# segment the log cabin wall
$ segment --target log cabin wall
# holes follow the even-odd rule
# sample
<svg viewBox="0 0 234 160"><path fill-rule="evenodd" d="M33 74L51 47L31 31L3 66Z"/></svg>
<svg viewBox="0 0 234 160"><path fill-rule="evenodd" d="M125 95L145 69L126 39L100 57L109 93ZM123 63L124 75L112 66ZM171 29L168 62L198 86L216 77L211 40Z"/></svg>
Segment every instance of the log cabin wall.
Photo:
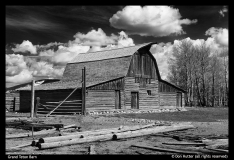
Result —
<svg viewBox="0 0 234 160"><path fill-rule="evenodd" d="M86 111L92 111L97 110L95 111L102 110L110 110L115 109L115 90L88 90L88 93L86 95ZM121 109L125 109L124 104L124 92L122 91L120 91L121 99Z"/></svg>
<svg viewBox="0 0 234 160"><path fill-rule="evenodd" d="M15 107L15 111L19 111L19 107L20 101L19 93L18 91L14 91L16 92L6 93L5 98L6 108L11 111L13 111L14 106ZM15 102L14 100L15 98Z"/></svg>
<svg viewBox="0 0 234 160"><path fill-rule="evenodd" d="M160 106L175 106L179 107L180 106L184 106L184 93L181 92L181 91L174 87L162 81L159 81L159 96ZM178 103L177 100L178 102L178 100L177 96L181 96ZM179 106L178 104L179 103Z"/></svg>
<svg viewBox="0 0 234 160"><path fill-rule="evenodd" d="M124 96L125 100L124 103L126 109L131 109L131 92L138 92L139 96L139 109L154 109L159 107L158 94L158 80L153 79L152 78L150 83L138 82L135 77L125 77L125 83ZM148 92L152 92L150 96Z"/></svg>
<svg viewBox="0 0 234 160"><path fill-rule="evenodd" d="M48 104L45 102L55 102L62 101L74 90L72 89L62 89L60 90L36 90L35 93L35 100L36 102L36 97L40 97L40 103L44 105ZM23 112L30 112L31 108L31 91L20 91L20 111ZM82 98L81 93L81 89L78 89L65 101L81 100ZM81 104L80 106L77 106L77 108L81 108Z"/></svg>
<svg viewBox="0 0 234 160"><path fill-rule="evenodd" d="M161 95L159 95L160 99L160 106L176 106L176 93L175 92L169 93L171 92L162 92L158 93Z"/></svg>
<svg viewBox="0 0 234 160"><path fill-rule="evenodd" d="M87 88L86 101L86 110L89 111L98 110L102 110L115 109L115 101L116 97L115 92L118 91L120 92L121 109L124 109L124 91L123 93L124 85L124 78L122 77L123 78L119 78L109 81L96 85L92 86Z"/></svg>

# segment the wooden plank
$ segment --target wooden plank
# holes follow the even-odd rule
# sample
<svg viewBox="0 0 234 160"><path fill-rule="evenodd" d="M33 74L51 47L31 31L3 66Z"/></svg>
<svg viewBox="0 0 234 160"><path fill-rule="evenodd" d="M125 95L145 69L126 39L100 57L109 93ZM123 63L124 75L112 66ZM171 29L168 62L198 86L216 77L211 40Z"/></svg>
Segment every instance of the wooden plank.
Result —
<svg viewBox="0 0 234 160"><path fill-rule="evenodd" d="M203 154L200 152L191 151L185 150L171 149L166 148L156 147L141 145L131 145L131 147L135 147L140 148L148 149L156 151L169 152L175 153L188 154Z"/></svg>
<svg viewBox="0 0 234 160"><path fill-rule="evenodd" d="M67 114L71 115L81 113L81 109L80 111L72 112L63 112L65 111L61 112L56 112L56 111L51 114L56 115L67 115ZM39 114L46 114L50 112L47 111L38 111Z"/></svg>
<svg viewBox="0 0 234 160"><path fill-rule="evenodd" d="M58 109L54 112L72 112L81 111L81 109L77 108L71 108L73 109L69 108L65 108L67 109ZM37 111L47 111L47 112L51 110L45 110L41 109Z"/></svg>
<svg viewBox="0 0 234 160"><path fill-rule="evenodd" d="M228 145L228 139L211 139L213 140L205 139L207 140L202 140L202 143L204 143L209 146L215 147L224 145Z"/></svg>
<svg viewBox="0 0 234 160"><path fill-rule="evenodd" d="M181 143L169 142L165 142L161 144L172 145L190 145L203 146L207 144L201 143L189 143L185 142Z"/></svg>
<svg viewBox="0 0 234 160"><path fill-rule="evenodd" d="M31 137L32 135L31 133L22 133L20 134L14 134L6 135L6 139L21 138L27 137ZM55 129L45 130L44 130L36 132L33 133L33 136L35 136L49 134L58 132L57 129L53 128ZM74 124L70 125L65 126L62 128L60 129L63 130L69 128L71 128L78 127Z"/></svg>
<svg viewBox="0 0 234 160"><path fill-rule="evenodd" d="M229 151L228 150L218 149L205 146L207 147L204 148L215 151L222 153L229 153Z"/></svg>

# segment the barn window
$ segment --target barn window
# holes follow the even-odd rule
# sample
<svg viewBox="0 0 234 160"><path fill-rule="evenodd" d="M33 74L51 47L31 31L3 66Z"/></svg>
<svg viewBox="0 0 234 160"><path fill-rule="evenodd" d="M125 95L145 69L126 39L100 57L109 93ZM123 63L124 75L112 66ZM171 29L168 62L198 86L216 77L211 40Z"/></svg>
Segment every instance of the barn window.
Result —
<svg viewBox="0 0 234 160"><path fill-rule="evenodd" d="M147 94L150 95L151 95L151 90L147 90Z"/></svg>

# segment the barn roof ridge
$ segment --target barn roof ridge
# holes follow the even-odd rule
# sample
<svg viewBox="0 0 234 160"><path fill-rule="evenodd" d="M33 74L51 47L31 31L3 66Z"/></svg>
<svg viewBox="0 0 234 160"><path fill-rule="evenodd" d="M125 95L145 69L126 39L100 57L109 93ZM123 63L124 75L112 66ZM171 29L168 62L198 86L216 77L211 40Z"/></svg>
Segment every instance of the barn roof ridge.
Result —
<svg viewBox="0 0 234 160"><path fill-rule="evenodd" d="M93 52L81 53L79 54L69 62L67 63L70 64L75 63L88 62L102 60L116 58L130 56L134 54L137 50L143 47L147 46L151 44L155 44L152 42L147 42L149 43L145 43L132 46L124 47L120 48L116 48L112 49L99 51Z"/></svg>

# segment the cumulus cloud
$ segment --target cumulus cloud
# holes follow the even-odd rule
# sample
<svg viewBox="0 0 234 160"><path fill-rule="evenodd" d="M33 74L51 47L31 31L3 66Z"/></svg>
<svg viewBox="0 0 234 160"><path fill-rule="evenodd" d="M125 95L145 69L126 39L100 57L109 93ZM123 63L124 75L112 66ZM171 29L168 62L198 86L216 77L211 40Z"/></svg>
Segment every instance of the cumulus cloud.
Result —
<svg viewBox="0 0 234 160"><path fill-rule="evenodd" d="M119 33L119 39L118 37L117 45L119 48L122 47L134 46L135 45L132 38L129 38L127 34L123 31L122 31L120 32Z"/></svg>
<svg viewBox="0 0 234 160"><path fill-rule="evenodd" d="M73 41L69 41L69 45L74 45L78 43L80 43L80 45L86 45L90 46L90 50L89 48L88 52L95 52L104 50L108 50L118 48L126 47L135 45L133 39L129 37L128 36L124 31L122 31L118 33L120 35L111 34L111 36L107 36L104 31L103 32L100 28L96 31L97 30L93 30L89 32L86 34L82 34L83 37L87 37L81 41L81 39L77 38ZM99 36L96 36L96 33L99 32ZM92 33L94 34L89 34Z"/></svg>
<svg viewBox="0 0 234 160"><path fill-rule="evenodd" d="M228 12L227 6L223 6L223 7L219 12L219 14L223 17L226 15L223 13Z"/></svg>
<svg viewBox="0 0 234 160"><path fill-rule="evenodd" d="M39 54L39 56L54 56L54 52L55 54L54 50L50 49L49 50L41 51Z"/></svg>
<svg viewBox="0 0 234 160"><path fill-rule="evenodd" d="M52 61L56 63L62 63L64 64L70 61L74 58L80 53L86 53L90 48L89 46L85 46L73 44L72 45L67 47L61 46L59 46L58 50L53 54Z"/></svg>
<svg viewBox="0 0 234 160"><path fill-rule="evenodd" d="M62 45L65 43L56 42L52 42L50 43L49 43L45 45L36 45L37 49L38 48L46 49L49 48L53 46L57 46Z"/></svg>
<svg viewBox="0 0 234 160"><path fill-rule="evenodd" d="M124 29L129 34L137 34L143 36L153 36L158 37L167 36L171 34L183 34L185 33L182 28L182 25L189 25L197 22L197 20L181 19L181 14L180 16L179 10L169 6L143 6L145 7L137 6L127 6L121 11L119 11L115 14L109 19L110 24L115 28L120 29Z"/></svg>
<svg viewBox="0 0 234 160"><path fill-rule="evenodd" d="M65 66L56 66L52 63L43 61L37 60L33 58L25 57L23 55L15 54L8 54L10 55L6 55L6 82L17 83L22 83L27 82L33 79L34 76L47 76L57 78L61 77L63 73L64 69Z"/></svg>
<svg viewBox="0 0 234 160"><path fill-rule="evenodd" d="M228 29L222 28L218 28L212 27L210 28L206 31L205 35L209 35L213 38L215 42L221 46L226 46L224 47L228 46Z"/></svg>
<svg viewBox="0 0 234 160"><path fill-rule="evenodd" d="M27 68L26 62L24 60L23 55L15 54L17 55L13 54L8 54L10 55L6 55L6 76L14 76L18 74L23 70Z"/></svg>
<svg viewBox="0 0 234 160"><path fill-rule="evenodd" d="M64 70L64 67L58 69L54 68L53 64L49 64L48 62L40 61L41 62L33 63L29 69L32 73L33 76L45 76L54 77L58 77L62 75Z"/></svg>
<svg viewBox="0 0 234 160"><path fill-rule="evenodd" d="M32 80L33 76L32 78L32 73L28 70L27 69L23 69L20 73L13 76L6 76L6 82L17 83L22 83Z"/></svg>
<svg viewBox="0 0 234 160"><path fill-rule="evenodd" d="M156 59L160 74L162 79L166 79L168 74L169 74L169 70L168 69L169 65L168 63L168 59L172 57L172 53L173 43L172 45L169 41L169 43L161 43L152 45L151 49L150 50L150 51L153 55L155 58Z"/></svg>
<svg viewBox="0 0 234 160"><path fill-rule="evenodd" d="M122 31L118 33L119 35L112 34L109 36L100 28L97 30L92 30L86 34L78 33L74 36L76 40L70 41L67 43L61 43L53 42L43 45L33 45L29 40L25 41L21 44L17 44L15 48L12 49L16 52L23 52L30 51L30 53L34 54L37 52L38 56L34 57L34 58L17 54L6 54L6 82L16 82L21 83L30 80L35 76L47 76L56 78L61 77L65 68L66 63L70 61L74 58L80 53L92 52L111 49L124 47L131 46L135 45L132 38L128 37L126 33ZM53 47L56 46L56 49ZM25 75L25 78L22 76Z"/></svg>
<svg viewBox="0 0 234 160"><path fill-rule="evenodd" d="M25 40L20 44L16 44L16 48L13 48L11 49L15 52L23 52L24 53L28 51L29 52L32 54L36 54L37 52L36 46L33 45L30 41L26 40Z"/></svg>
<svg viewBox="0 0 234 160"><path fill-rule="evenodd" d="M115 36L117 35L111 34L111 36L107 36L105 32L100 28L97 29L99 30L94 30L94 29L89 32L86 34L81 33L79 32L74 35L75 41L77 43L89 46L99 46L111 44L115 42L115 40L119 37Z"/></svg>

